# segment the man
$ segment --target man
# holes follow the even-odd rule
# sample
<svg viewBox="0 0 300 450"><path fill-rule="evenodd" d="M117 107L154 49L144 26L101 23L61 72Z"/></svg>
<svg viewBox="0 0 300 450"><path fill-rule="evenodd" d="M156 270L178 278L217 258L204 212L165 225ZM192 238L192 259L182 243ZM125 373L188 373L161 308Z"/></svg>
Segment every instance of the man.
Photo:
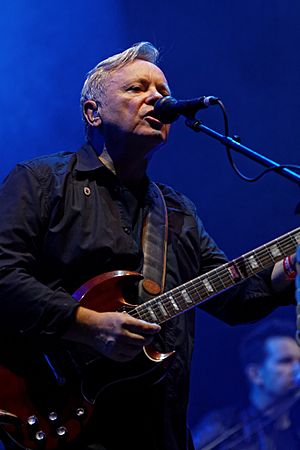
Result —
<svg viewBox="0 0 300 450"><path fill-rule="evenodd" d="M133 382L130 388L117 386L109 391L105 402L99 394L90 424L81 434L78 449L93 448L111 450L123 448L150 450L181 450L192 447L186 424L190 365L194 336L194 310L176 317L160 326L156 317L167 314L162 304L140 317L113 310L96 311L76 301L71 294L93 277L113 270L116 280L120 271L143 271L146 283L128 287L131 303L142 302L161 292L169 290L224 263L226 258L203 228L190 201L183 195L164 185L156 185L147 178L147 167L154 151L167 141L170 126L160 122L153 112L156 101L170 94L170 89L163 73L157 65L158 52L151 44L142 42L98 64L88 75L82 91L81 104L86 127L87 143L75 153L65 152L19 164L7 179L0 193L1 228L0 233L1 261L0 284L1 300L0 331L18 346L33 349L37 346L62 348L64 344L96 353L100 361L126 363L142 354L142 349L154 340L156 348L165 353L176 351L171 367L159 383L152 384ZM259 319L280 304L291 302L285 296L270 296L275 286L278 291L290 286L290 282L280 263L271 270L204 306L206 310L232 324ZM179 307L175 297L170 296L170 306L176 312ZM99 302L104 304L114 296L105 293ZM62 379L53 368L50 357L49 365L58 381ZM132 293L140 291L139 300ZM107 365L102 363L100 375Z"/></svg>
<svg viewBox="0 0 300 450"><path fill-rule="evenodd" d="M239 405L212 412L204 416L194 431L196 449L230 449L257 450L264 449L285 450L296 450L300 448L300 427L298 423L299 405L300 349L295 340L295 331L291 324L272 320L256 327L243 341L240 350L241 362L249 387L248 405Z"/></svg>

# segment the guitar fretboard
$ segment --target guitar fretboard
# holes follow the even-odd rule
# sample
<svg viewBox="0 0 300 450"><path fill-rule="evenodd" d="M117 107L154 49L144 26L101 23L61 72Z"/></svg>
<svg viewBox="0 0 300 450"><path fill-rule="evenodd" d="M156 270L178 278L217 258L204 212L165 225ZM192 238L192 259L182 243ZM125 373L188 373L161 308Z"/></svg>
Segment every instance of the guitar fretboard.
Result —
<svg viewBox="0 0 300 450"><path fill-rule="evenodd" d="M196 306L261 271L272 266L274 263L295 252L296 248L300 243L300 227L256 249L247 253L236 259L206 273L184 284L154 298L134 308L130 313L134 317L150 322L154 322L160 324Z"/></svg>

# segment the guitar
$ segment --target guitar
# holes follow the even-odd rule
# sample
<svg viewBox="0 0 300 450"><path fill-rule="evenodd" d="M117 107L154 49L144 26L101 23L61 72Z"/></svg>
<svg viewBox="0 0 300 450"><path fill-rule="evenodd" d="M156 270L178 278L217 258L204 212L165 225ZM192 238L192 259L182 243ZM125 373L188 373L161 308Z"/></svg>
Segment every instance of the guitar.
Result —
<svg viewBox="0 0 300 450"><path fill-rule="evenodd" d="M175 353L160 353L151 345L146 347L133 361L120 363L94 355L82 364L78 363L72 349L60 343L55 352L33 353L28 361L22 354L17 364L4 363L0 368L0 382L2 387L0 395L0 438L13 440L18 444L20 449L45 450L64 449L78 437L86 426L91 416L97 399L111 389L130 385L132 381L138 380L142 383L156 383L163 377ZM213 270L183 284L140 305L129 304L125 297L124 287L143 278L139 273L127 271L115 271L97 276L82 285L72 296L83 306L99 312L116 311L127 311L132 317L161 324L191 309L279 261L293 252L300 243L300 227ZM83 353L89 349L85 348Z"/></svg>

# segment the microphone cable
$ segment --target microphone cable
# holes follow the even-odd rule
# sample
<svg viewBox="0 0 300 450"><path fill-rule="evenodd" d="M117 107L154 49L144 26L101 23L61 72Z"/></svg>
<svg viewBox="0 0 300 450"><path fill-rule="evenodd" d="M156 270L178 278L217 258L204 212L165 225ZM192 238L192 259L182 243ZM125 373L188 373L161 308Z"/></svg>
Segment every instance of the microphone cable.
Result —
<svg viewBox="0 0 300 450"><path fill-rule="evenodd" d="M256 176L251 178L243 174L237 166L233 158L232 151L229 144L225 144L227 157L229 161L230 165L236 174L243 180L247 182L256 182L269 172L273 171L275 172L285 168L289 169L293 169L300 170L300 166L292 164L282 164L269 167L264 170ZM223 103L219 98L216 103L217 103L222 111L224 123L224 134L226 138L230 137L229 134L229 123L227 113L225 107ZM239 143L239 138L237 136L232 139Z"/></svg>

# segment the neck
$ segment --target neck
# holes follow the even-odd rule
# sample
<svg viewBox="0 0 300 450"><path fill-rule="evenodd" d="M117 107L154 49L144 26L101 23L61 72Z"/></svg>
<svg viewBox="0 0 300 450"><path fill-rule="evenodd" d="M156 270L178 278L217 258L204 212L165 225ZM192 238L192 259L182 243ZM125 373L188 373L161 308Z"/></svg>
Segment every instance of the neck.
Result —
<svg viewBox="0 0 300 450"><path fill-rule="evenodd" d="M256 410L262 411L266 409L270 406L271 406L274 401L266 394L258 389L253 389L250 393L249 397L250 399L250 403L255 406Z"/></svg>
<svg viewBox="0 0 300 450"><path fill-rule="evenodd" d="M270 396L255 392L250 393L250 403L259 411L264 414L264 416L270 419L272 423L276 423L276 428L282 430L288 429L291 425L290 413L290 409L292 405L286 405L284 401L286 397L279 399L270 398Z"/></svg>
<svg viewBox="0 0 300 450"><path fill-rule="evenodd" d="M269 395L269 394L258 389L254 389L250 392L249 399L251 404L258 410L262 412L269 409L269 408L274 409L271 407L274 407L276 411L281 405L288 396L284 396L280 397L280 398Z"/></svg>
<svg viewBox="0 0 300 450"><path fill-rule="evenodd" d="M99 158L103 163L107 167L119 178L124 185L129 186L136 186L140 185L146 174L147 165L147 161L133 160L129 159L125 154L123 159L122 157L116 158L112 158L105 147L99 157Z"/></svg>
<svg viewBox="0 0 300 450"><path fill-rule="evenodd" d="M150 157L142 152L140 148L121 146L109 146L101 140L92 139L90 142L98 154L100 159L121 181L125 186L138 186L145 177Z"/></svg>

